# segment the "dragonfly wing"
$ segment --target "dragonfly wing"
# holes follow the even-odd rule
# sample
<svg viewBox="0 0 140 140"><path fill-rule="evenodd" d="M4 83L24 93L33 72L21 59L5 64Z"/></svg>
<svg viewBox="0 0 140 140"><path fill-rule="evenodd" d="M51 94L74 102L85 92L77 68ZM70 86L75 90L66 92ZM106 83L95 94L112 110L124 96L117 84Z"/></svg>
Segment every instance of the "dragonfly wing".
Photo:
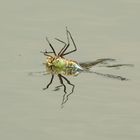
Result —
<svg viewBox="0 0 140 140"><path fill-rule="evenodd" d="M103 67L114 68L119 68L124 66L127 67L133 67L135 65L131 64L116 64L112 65L106 65ZM102 67L102 66L101 65L101 67Z"/></svg>
<svg viewBox="0 0 140 140"><path fill-rule="evenodd" d="M123 66L127 66L132 67L135 65L131 64L115 64L109 65L108 62L113 61L115 61L115 59L108 58L105 58L101 59L97 59L96 61L82 62L78 64L84 69L84 72L97 74L98 75L108 78L116 79L119 80L124 81L128 80L127 78L117 75L108 74L104 73L106 74L102 73L96 72L95 71L91 71L90 68L98 64L99 64L99 66L110 68L119 68Z"/></svg>
<svg viewBox="0 0 140 140"><path fill-rule="evenodd" d="M43 75L47 75L51 74L45 71L36 71L34 72L29 72L28 75L33 76L39 76Z"/></svg>
<svg viewBox="0 0 140 140"><path fill-rule="evenodd" d="M130 80L126 78L118 75L107 74L96 72L91 72L96 74L107 78L117 79L118 80L125 81Z"/></svg>
<svg viewBox="0 0 140 140"><path fill-rule="evenodd" d="M80 62L79 65L84 68L87 69L88 69L94 66L94 65L101 64L107 64L108 61L115 61L115 59L109 58L104 58L102 59L98 59L94 61L84 62Z"/></svg>

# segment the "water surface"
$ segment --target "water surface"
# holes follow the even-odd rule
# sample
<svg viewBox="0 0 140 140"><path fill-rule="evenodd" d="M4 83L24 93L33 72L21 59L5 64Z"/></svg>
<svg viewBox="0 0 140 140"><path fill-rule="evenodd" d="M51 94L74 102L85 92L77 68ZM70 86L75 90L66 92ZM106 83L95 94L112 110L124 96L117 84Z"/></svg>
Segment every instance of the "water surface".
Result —
<svg viewBox="0 0 140 140"><path fill-rule="evenodd" d="M92 0L76 1L73 0L69 1L43 0L37 1L29 0L19 1L16 0L12 1L5 1L1 2L0 9L1 20L0 25L1 34L0 43L0 63L1 67L0 80L1 85L0 90L0 138L4 140L12 139L17 140L21 139L32 140L47 140L65 139L98 140L140 140L140 114L139 110L140 106L139 84L140 84L139 66L140 38L140 20L139 16L140 10L140 2L137 0L123 0L113 1L109 0L103 1ZM105 78L92 74L82 74L77 77L70 77L69 80L76 85L75 91L63 109L60 106L63 94L63 90L56 92L52 91L59 82L56 77L54 82L47 91L41 90L49 81L51 77L38 75L29 77L28 73L31 72L45 70L42 64L45 58L40 52L49 46L45 40L46 34L57 50L61 48L60 44L55 42L52 38L58 37L66 41L65 28L67 25L72 34L77 45L78 51L66 57L81 61L95 60L99 58L113 58L117 59L119 63L130 63L135 65L135 68L109 69L96 68L100 72L108 72L124 76L132 80L124 82Z"/></svg>

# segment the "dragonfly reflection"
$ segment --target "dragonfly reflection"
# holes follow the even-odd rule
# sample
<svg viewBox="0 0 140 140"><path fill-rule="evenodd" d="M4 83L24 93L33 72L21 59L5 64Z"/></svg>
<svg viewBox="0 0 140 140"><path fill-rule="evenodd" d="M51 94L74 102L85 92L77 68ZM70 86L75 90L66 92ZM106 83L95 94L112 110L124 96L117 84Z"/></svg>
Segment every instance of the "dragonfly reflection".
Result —
<svg viewBox="0 0 140 140"><path fill-rule="evenodd" d="M63 57L65 56L78 50L77 49L77 48L73 38L69 30L66 28L67 43L57 38L54 39L64 45L62 49L57 53L50 42L46 36L46 39L51 49L51 51L44 50L46 51L42 52L45 56L47 56L45 61L44 64L46 68L46 72L51 75L51 79L50 81L45 88L42 89L46 90L52 83L55 75L58 76L60 83L60 85L56 87L55 88L56 91L60 89L62 86L64 89L64 93L62 101L62 105L68 101L69 97L74 91L75 85L70 82L66 77L69 76L76 76L81 73L83 72L92 73L106 77L112 78L120 80L128 80L127 78L115 75L99 73L100 72L91 71L91 67L92 67L98 64L102 64L107 67L115 67L128 66L132 66L129 64L124 64L110 65L109 66L107 62L111 61L115 61L115 59L107 58L99 59L95 61L80 63L77 62L73 60L70 60ZM64 83L65 80L72 88L71 87L71 92L69 92L68 94L66 85ZM74 49L69 51L67 51L70 46L70 42L72 42Z"/></svg>

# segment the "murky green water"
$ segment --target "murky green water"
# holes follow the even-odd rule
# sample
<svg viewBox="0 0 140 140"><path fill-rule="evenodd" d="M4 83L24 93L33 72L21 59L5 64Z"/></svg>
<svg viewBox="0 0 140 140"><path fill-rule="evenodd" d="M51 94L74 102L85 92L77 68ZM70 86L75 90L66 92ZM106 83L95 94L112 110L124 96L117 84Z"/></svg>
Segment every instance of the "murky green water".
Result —
<svg viewBox="0 0 140 140"><path fill-rule="evenodd" d="M1 20L0 25L0 68L1 66L0 81L0 139L5 140L20 140L24 139L29 140L54 140L59 139L64 140L69 139L94 140L140 140L140 95L139 91L140 77L139 73L140 45L140 20L139 16L140 10L140 3L138 0L100 1L95 0L73 1L75 0L67 1L45 0L35 1L31 0L20 1L15 0L11 1L5 1L1 2L0 9ZM136 66L133 68L109 69L99 68L95 69L100 72L116 74L124 76L132 80L124 82L101 77L94 74L82 74L77 77L70 77L69 80L76 85L75 91L63 109L60 106L63 94L63 90L56 92L52 91L59 82L57 77L48 90L44 91L42 89L49 81L51 77L39 75L31 76L27 73L32 72L41 71L45 69L42 64L45 58L40 52L49 46L45 40L46 34L58 51L60 44L53 41L54 36L66 41L65 28L67 25L72 34L77 45L78 51L66 57L81 61L95 60L99 58L117 58L119 63L130 63Z"/></svg>

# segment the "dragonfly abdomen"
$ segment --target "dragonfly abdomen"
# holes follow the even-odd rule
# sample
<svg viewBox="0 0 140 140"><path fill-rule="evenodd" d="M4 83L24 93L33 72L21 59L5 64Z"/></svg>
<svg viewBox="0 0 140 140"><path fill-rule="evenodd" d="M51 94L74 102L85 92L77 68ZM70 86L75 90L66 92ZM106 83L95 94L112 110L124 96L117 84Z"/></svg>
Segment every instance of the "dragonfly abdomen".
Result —
<svg viewBox="0 0 140 140"><path fill-rule="evenodd" d="M76 76L77 75L82 71L83 71L83 68L77 64L77 62L71 60L67 60L67 62L64 75L72 75Z"/></svg>

